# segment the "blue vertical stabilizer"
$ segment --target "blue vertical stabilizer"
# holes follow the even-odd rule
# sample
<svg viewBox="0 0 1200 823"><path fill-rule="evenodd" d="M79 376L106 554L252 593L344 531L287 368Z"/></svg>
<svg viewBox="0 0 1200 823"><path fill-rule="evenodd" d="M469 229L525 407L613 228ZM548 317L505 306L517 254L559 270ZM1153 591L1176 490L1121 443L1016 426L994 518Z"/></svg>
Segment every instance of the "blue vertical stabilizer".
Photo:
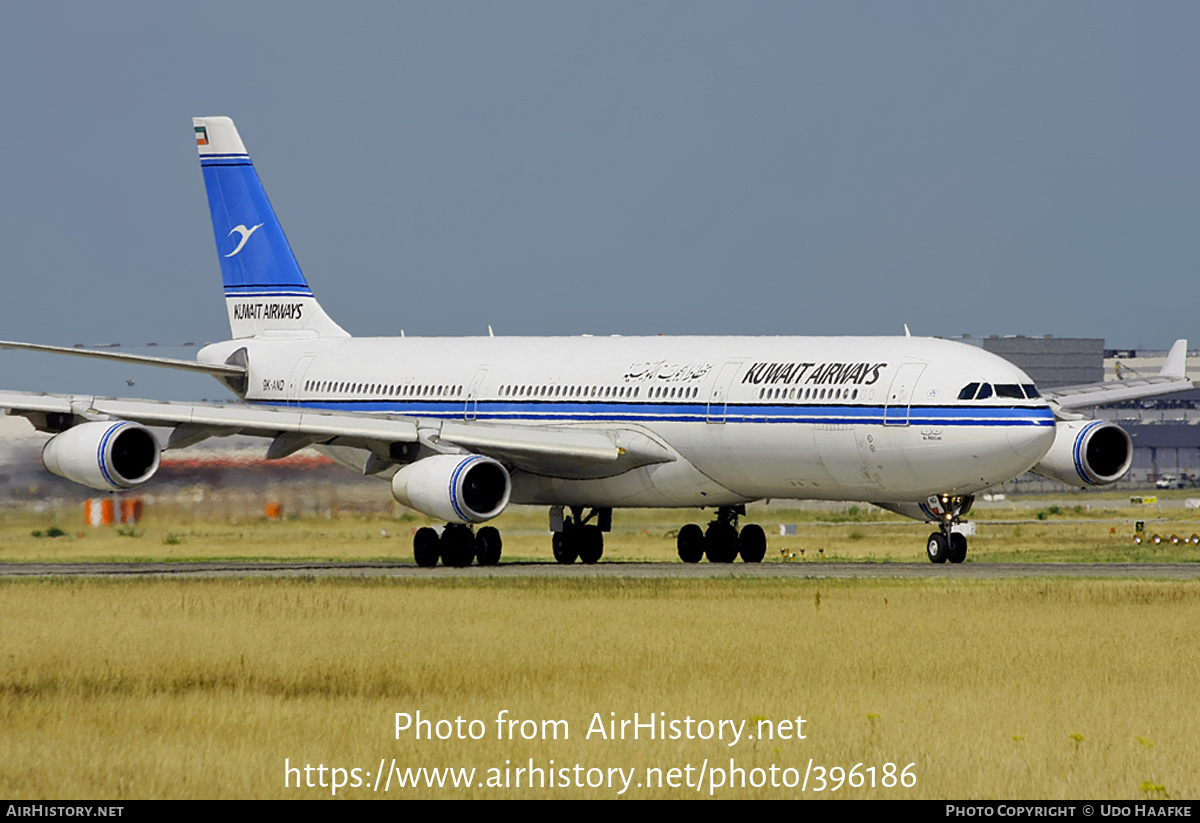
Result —
<svg viewBox="0 0 1200 823"><path fill-rule="evenodd" d="M249 156L232 120L226 117L201 117L192 119L206 187L233 337L349 336L320 309L309 288Z"/></svg>

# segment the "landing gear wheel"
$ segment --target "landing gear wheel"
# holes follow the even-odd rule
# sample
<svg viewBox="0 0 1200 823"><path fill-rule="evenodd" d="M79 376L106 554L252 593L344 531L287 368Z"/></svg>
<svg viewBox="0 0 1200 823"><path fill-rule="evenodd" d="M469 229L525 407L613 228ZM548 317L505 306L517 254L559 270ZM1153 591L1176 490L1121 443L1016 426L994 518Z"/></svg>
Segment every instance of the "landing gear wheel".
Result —
<svg viewBox="0 0 1200 823"><path fill-rule="evenodd" d="M415 533L413 542L415 563L420 567L427 568L436 566L440 555L440 539L437 533L432 527L422 527Z"/></svg>
<svg viewBox="0 0 1200 823"><path fill-rule="evenodd" d="M967 540L965 535L957 533L951 533L950 544L948 559L950 563L957 564L964 562L967 554Z"/></svg>
<svg viewBox="0 0 1200 823"><path fill-rule="evenodd" d="M754 524L743 527L737 540L738 551L744 563L760 563L766 555L766 540L765 533L761 526Z"/></svg>
<svg viewBox="0 0 1200 823"><path fill-rule="evenodd" d="M460 524L448 524L443 531L441 542L442 561L444 565L454 567L469 567L475 558L475 538L468 526Z"/></svg>
<svg viewBox="0 0 1200 823"><path fill-rule="evenodd" d="M574 529L553 533L552 547L555 560L561 564L569 564L574 563L578 555L577 542L574 538Z"/></svg>
<svg viewBox="0 0 1200 823"><path fill-rule="evenodd" d="M712 522L705 533L705 552L710 563L732 563L737 554L737 529L728 523Z"/></svg>
<svg viewBox="0 0 1200 823"><path fill-rule="evenodd" d="M928 556L931 562L940 564L945 563L948 558L950 549L948 540L939 532L935 532L930 535L927 546L927 550Z"/></svg>
<svg viewBox="0 0 1200 823"><path fill-rule="evenodd" d="M475 536L477 561L480 566L493 566L498 564L501 556L502 548L502 542L500 534L495 527L482 527Z"/></svg>
<svg viewBox="0 0 1200 823"><path fill-rule="evenodd" d="M705 547L705 540L703 532L697 524L687 524L680 529L677 539L677 548L680 559L686 563L697 563L703 558Z"/></svg>
<svg viewBox="0 0 1200 823"><path fill-rule="evenodd" d="M580 527L575 535L577 539L579 558L583 564L594 564L599 561L603 554L603 534L598 526L592 525Z"/></svg>

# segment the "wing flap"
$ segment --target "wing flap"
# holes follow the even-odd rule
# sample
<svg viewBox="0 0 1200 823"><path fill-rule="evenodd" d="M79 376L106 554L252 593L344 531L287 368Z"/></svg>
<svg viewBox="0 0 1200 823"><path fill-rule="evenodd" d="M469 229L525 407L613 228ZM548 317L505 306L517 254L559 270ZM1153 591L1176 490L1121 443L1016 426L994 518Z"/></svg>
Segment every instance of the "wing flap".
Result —
<svg viewBox="0 0 1200 823"><path fill-rule="evenodd" d="M516 468L535 474L562 478L583 479L614 476L642 466L677 460L675 453L644 432L634 429L614 429L598 430L572 426L544 427L513 426L448 421L441 424L437 442L447 443L500 460Z"/></svg>
<svg viewBox="0 0 1200 823"><path fill-rule="evenodd" d="M447 441L468 450L482 453L529 454L603 462L615 462L621 454L618 446L605 433L569 428L536 428L447 421L441 424L438 436L441 441Z"/></svg>

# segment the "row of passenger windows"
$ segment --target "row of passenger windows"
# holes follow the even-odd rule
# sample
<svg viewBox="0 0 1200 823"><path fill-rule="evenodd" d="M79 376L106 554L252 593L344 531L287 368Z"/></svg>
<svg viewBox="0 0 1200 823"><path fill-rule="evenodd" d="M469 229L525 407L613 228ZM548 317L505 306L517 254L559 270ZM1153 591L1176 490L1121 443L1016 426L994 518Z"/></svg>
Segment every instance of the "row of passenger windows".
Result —
<svg viewBox="0 0 1200 823"><path fill-rule="evenodd" d="M995 396L1000 398L1019 399L1033 399L1041 397L1034 384L1000 384L980 383L975 382L967 385L959 392L958 400L983 400Z"/></svg>
<svg viewBox="0 0 1200 823"><path fill-rule="evenodd" d="M542 399L563 398L608 398L625 399L640 398L642 387L558 386L543 385L539 386L507 386L501 386L499 393L501 397L534 397ZM649 387L646 396L650 399L684 399L695 398L699 391L698 387Z"/></svg>
<svg viewBox="0 0 1200 823"><path fill-rule="evenodd" d="M817 400L828 399L838 399L842 400L857 399L858 395L858 389L840 388L800 388L796 387L790 388L760 388L759 399Z"/></svg>
<svg viewBox="0 0 1200 823"><path fill-rule="evenodd" d="M333 381L305 381L305 391L332 394L346 394L394 397L448 397L462 394L463 386L416 384L403 386L391 384L374 384Z"/></svg>
<svg viewBox="0 0 1200 823"><path fill-rule="evenodd" d="M499 395L503 397L536 398L542 399L561 398L631 398L639 396L640 392L638 387L626 387L527 385L513 386L505 385L500 387Z"/></svg>
<svg viewBox="0 0 1200 823"><path fill-rule="evenodd" d="M463 386L419 384L402 385L346 382L340 381L305 381L305 391L311 393L414 398L437 398L463 396ZM627 399L641 397L640 387L523 385L505 385L500 388L500 397L549 399L554 398L612 398ZM646 394L650 399L683 399L694 398L698 395L699 387L651 387Z"/></svg>

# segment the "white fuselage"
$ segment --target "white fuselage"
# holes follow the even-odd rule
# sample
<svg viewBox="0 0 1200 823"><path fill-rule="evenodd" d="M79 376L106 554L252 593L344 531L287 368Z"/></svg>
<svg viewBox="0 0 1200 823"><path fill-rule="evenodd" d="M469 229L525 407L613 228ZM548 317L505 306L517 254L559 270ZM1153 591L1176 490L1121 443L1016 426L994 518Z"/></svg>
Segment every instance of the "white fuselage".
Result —
<svg viewBox="0 0 1200 823"><path fill-rule="evenodd" d="M1055 439L1055 417L1044 400L1011 391L1032 382L1017 366L972 346L938 339L907 337L563 337L238 339L208 346L199 354L203 362L220 363L243 347L249 363L247 402L408 415L425 419L585 428L622 437L644 436L674 458L600 477L572 470L513 471L513 502L589 506L716 506L769 498L810 498L912 503L938 493L971 494L1022 474L1041 459ZM972 383L1006 387L1006 396L959 400L963 388Z"/></svg>

